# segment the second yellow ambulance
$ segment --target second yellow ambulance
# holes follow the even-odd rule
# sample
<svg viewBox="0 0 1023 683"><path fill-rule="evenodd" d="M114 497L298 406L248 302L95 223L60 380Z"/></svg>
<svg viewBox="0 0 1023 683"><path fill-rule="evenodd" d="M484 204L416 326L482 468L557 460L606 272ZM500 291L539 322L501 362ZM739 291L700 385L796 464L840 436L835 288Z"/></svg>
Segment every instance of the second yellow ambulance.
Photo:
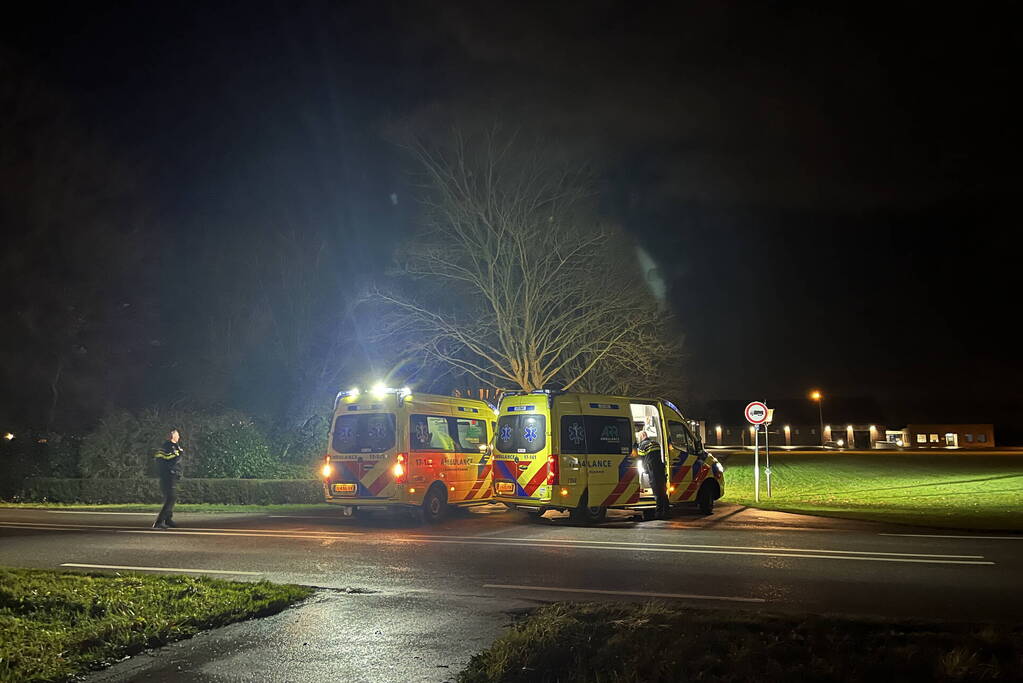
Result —
<svg viewBox="0 0 1023 683"><path fill-rule="evenodd" d="M658 442L663 452L669 501L674 504L696 503L705 514L710 514L714 503L724 492L723 466L707 452L680 411L666 400L576 393L539 391L506 393L500 402L494 446L494 500L539 515L548 510L568 511L581 522L600 522L609 508L637 509L648 519L654 518L656 504L648 473L643 472L643 460L636 455L636 435L641 431Z"/></svg>

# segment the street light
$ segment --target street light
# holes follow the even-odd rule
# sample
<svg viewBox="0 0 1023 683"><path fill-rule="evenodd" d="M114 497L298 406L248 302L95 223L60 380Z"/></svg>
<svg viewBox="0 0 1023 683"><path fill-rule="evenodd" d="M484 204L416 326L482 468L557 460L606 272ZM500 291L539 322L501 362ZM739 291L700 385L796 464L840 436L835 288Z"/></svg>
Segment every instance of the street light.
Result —
<svg viewBox="0 0 1023 683"><path fill-rule="evenodd" d="M823 394L818 390L813 390L810 394L810 398L818 403L819 415L820 433L821 445L824 446L824 426L822 414L822 410Z"/></svg>

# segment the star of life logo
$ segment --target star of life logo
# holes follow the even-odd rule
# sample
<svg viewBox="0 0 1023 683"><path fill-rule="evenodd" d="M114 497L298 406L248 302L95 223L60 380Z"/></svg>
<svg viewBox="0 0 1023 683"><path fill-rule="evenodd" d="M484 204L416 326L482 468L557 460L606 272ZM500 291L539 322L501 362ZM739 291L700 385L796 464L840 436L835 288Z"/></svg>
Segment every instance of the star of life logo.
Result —
<svg viewBox="0 0 1023 683"><path fill-rule="evenodd" d="M585 438L584 429L582 425L576 422L571 424L569 428L569 439L577 446L582 444Z"/></svg>

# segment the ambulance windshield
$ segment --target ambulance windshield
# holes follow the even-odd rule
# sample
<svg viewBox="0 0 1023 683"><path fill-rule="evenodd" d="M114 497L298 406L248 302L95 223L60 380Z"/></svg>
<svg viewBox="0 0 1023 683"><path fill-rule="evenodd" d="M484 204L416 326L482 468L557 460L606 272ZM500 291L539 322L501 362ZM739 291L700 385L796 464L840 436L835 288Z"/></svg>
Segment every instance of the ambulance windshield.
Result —
<svg viewBox="0 0 1023 683"><path fill-rule="evenodd" d="M333 432L332 444L335 451L339 453L378 453L391 449L395 442L395 416L391 414L350 414L339 416L336 420Z"/></svg>

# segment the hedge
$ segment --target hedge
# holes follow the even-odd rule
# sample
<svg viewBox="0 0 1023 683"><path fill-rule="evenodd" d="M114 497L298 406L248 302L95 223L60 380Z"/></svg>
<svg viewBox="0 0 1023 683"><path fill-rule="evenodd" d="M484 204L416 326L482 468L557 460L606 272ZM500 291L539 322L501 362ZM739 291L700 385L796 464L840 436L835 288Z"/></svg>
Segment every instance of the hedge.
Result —
<svg viewBox="0 0 1023 683"><path fill-rule="evenodd" d="M281 480L184 478L178 482L177 501L183 503L249 504L257 505L313 503L324 503L323 484L317 480ZM23 481L19 499L24 502L83 503L91 504L156 503L162 501L157 478L109 479L30 478Z"/></svg>

